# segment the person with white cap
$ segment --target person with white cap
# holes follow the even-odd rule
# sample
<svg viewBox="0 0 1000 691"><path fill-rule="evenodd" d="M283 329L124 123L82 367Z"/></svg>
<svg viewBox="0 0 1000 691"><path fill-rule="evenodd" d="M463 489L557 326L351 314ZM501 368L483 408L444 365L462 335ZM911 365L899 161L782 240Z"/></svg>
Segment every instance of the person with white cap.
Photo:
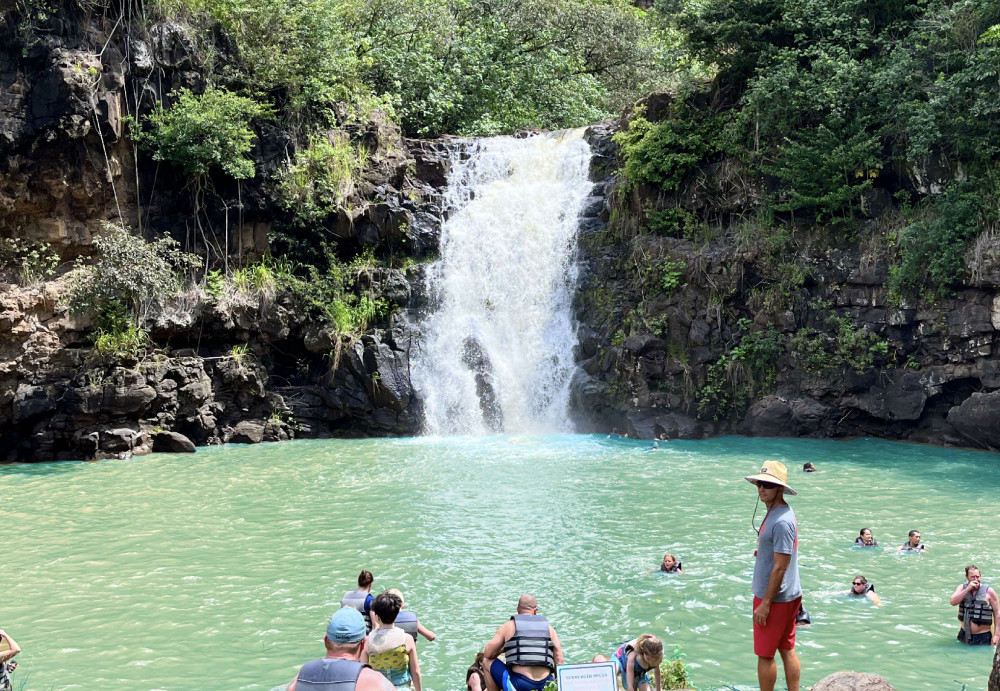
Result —
<svg viewBox="0 0 1000 691"><path fill-rule="evenodd" d="M362 614L352 607L343 607L333 614L328 623L324 642L327 652L325 657L305 663L286 691L386 691L387 682L381 674L358 661L363 650L366 633L366 625Z"/></svg>
<svg viewBox="0 0 1000 691"><path fill-rule="evenodd" d="M773 691L777 679L776 652L781 654L788 691L800 691L800 664L794 648L797 614L801 605L802 595L797 561L798 543L797 523L791 507L785 502L784 495L796 495L795 491L787 484L787 468L775 459L764 462L758 474L744 477L757 487L758 498L767 508L767 513L759 529L755 565L752 582L754 651L758 658L757 671L760 691Z"/></svg>

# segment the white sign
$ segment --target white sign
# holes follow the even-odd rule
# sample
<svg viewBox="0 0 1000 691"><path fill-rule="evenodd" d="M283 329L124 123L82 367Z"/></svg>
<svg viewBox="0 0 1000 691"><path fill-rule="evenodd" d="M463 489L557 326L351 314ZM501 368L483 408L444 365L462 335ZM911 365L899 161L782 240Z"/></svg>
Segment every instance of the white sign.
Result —
<svg viewBox="0 0 1000 691"><path fill-rule="evenodd" d="M616 663L610 662L559 665L557 669L557 681L559 691L617 691L616 672Z"/></svg>

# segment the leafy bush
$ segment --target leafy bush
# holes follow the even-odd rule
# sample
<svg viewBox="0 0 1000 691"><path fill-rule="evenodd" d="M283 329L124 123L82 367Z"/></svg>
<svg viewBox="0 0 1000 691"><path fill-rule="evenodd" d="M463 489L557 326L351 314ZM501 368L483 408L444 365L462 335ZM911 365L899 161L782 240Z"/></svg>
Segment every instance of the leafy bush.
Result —
<svg viewBox="0 0 1000 691"><path fill-rule="evenodd" d="M751 332L752 321L744 318L739 320L737 327L742 333L738 344L708 367L705 384L698 393L698 416L721 420L732 413L741 414L759 392L773 385L777 374L775 364L782 351L782 337L772 326L765 332Z"/></svg>
<svg viewBox="0 0 1000 691"><path fill-rule="evenodd" d="M293 161L278 175L276 192L280 204L294 213L300 222L313 223L321 221L344 202L353 189L355 179L365 164L365 153L363 149L354 147L346 136L336 133L330 136L317 135L310 137L306 148L297 152Z"/></svg>
<svg viewBox="0 0 1000 691"><path fill-rule="evenodd" d="M142 349L148 345L149 341L148 333L133 323L128 323L124 328L107 330L99 329L93 337L94 351L100 359L114 362L127 359L136 359Z"/></svg>
<svg viewBox="0 0 1000 691"><path fill-rule="evenodd" d="M660 666L661 684L663 691L685 690L690 688L685 665L684 660L686 656L680 646L676 646L670 659L662 662Z"/></svg>
<svg viewBox="0 0 1000 691"><path fill-rule="evenodd" d="M717 136L720 124L717 119L703 113L699 113L680 102L674 106L671 116L655 124L646 119L642 107L636 107L626 128L614 135L614 141L619 144L624 162L623 172L630 185L655 185L664 190L675 190L706 156L719 150Z"/></svg>
<svg viewBox="0 0 1000 691"><path fill-rule="evenodd" d="M982 211L981 195L971 183L955 183L929 204L927 215L904 230L901 240L902 255L901 262L890 270L890 290L900 294L913 294L928 291L942 297L950 294L953 286L963 279L963 259L967 241L978 233Z"/></svg>
<svg viewBox="0 0 1000 691"><path fill-rule="evenodd" d="M811 328L798 329L789 342L791 356L798 366L805 370L818 372L849 368L859 373L870 371L877 364L883 364L888 354L888 342L880 338L866 327L857 328L850 318L831 314L826 319L826 323L832 330L828 332L821 332Z"/></svg>
<svg viewBox="0 0 1000 691"><path fill-rule="evenodd" d="M162 238L150 243L133 235L124 227L108 224L105 228L105 233L94 238L94 245L99 255L92 266L82 266L70 289L69 304L74 311L87 312L96 317L122 311L133 324L141 324L153 304L176 293L187 271L201 263L197 257L183 252L179 249L179 243L171 238Z"/></svg>
<svg viewBox="0 0 1000 691"><path fill-rule="evenodd" d="M0 270L12 274L14 279L22 285L29 286L37 284L54 275L59 263L59 255L52 249L50 244L44 241L36 242L15 238L0 238Z"/></svg>
<svg viewBox="0 0 1000 691"><path fill-rule="evenodd" d="M269 107L254 100L222 89L209 88L200 96L183 87L178 93L176 102L168 108L160 104L145 120L152 128L139 134L139 139L150 149L155 160L169 162L183 169L186 174L193 176L206 176L214 167L236 179L251 178L254 174L254 163L248 156L256 136L250 127L252 120L270 115Z"/></svg>
<svg viewBox="0 0 1000 691"><path fill-rule="evenodd" d="M684 270L686 269L686 263L682 261L681 262L665 261L660 265L661 275L660 285L665 295L672 295L680 285Z"/></svg>

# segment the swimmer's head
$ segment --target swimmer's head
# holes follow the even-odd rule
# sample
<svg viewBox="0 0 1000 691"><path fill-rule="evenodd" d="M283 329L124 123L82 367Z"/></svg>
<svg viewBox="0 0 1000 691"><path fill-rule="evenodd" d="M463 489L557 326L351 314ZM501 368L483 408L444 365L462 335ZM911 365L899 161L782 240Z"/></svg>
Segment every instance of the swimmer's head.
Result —
<svg viewBox="0 0 1000 691"><path fill-rule="evenodd" d="M663 558L662 565L667 568L672 568L676 564L676 560L673 554L669 553L666 553Z"/></svg>

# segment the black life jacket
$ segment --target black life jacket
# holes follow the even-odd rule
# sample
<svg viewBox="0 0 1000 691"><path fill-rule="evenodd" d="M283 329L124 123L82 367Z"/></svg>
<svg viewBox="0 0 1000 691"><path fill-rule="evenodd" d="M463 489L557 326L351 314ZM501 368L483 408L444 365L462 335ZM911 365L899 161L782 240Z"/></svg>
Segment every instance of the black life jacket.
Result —
<svg viewBox="0 0 1000 691"><path fill-rule="evenodd" d="M505 658L508 669L515 665L547 667L555 672L556 665L554 655L555 646L549 633L549 627L546 617L539 615L524 615L518 614L511 617L515 624L515 633L504 645Z"/></svg>
<svg viewBox="0 0 1000 691"><path fill-rule="evenodd" d="M986 583L981 583L979 590L974 594L968 592L959 605L959 610L958 619L964 623L966 612L969 611L971 622L981 625L988 626L993 623L993 610L987 599L987 593L990 586Z"/></svg>
<svg viewBox="0 0 1000 691"><path fill-rule="evenodd" d="M301 669L297 677L296 688L302 691L354 691L361 671L368 666L357 661L337 658L324 658L307 662Z"/></svg>
<svg viewBox="0 0 1000 691"><path fill-rule="evenodd" d="M852 586L849 592L852 596L857 597L864 597L869 591L874 592L876 587L871 583L867 583L864 590L858 594Z"/></svg>

